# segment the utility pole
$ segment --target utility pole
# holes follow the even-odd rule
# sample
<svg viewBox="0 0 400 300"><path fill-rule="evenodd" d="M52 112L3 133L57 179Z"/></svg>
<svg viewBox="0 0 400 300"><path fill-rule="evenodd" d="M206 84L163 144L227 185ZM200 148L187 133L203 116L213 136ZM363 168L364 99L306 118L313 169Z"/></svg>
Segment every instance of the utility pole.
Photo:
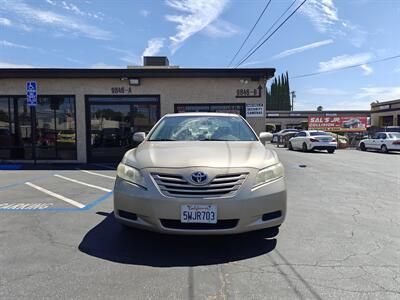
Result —
<svg viewBox="0 0 400 300"><path fill-rule="evenodd" d="M294 99L296 98L296 94L295 91L291 91L291 111L294 111Z"/></svg>

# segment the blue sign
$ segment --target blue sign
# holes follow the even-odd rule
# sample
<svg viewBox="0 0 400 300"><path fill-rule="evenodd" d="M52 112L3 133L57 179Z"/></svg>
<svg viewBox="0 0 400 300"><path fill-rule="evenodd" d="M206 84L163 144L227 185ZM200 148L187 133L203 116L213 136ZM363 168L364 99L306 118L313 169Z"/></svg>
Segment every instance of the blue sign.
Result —
<svg viewBox="0 0 400 300"><path fill-rule="evenodd" d="M27 82L26 83L26 88L27 102L28 106L36 106L37 104L37 86L35 81L29 81Z"/></svg>

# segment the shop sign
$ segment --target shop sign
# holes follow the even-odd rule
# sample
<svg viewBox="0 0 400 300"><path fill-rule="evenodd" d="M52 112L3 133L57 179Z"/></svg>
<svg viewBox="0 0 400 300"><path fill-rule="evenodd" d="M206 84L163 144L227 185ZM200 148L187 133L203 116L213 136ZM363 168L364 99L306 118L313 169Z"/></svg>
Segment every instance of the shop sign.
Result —
<svg viewBox="0 0 400 300"><path fill-rule="evenodd" d="M119 87L111 87L111 93L114 94L132 94L132 90L131 87L126 87L123 86Z"/></svg>
<svg viewBox="0 0 400 300"><path fill-rule="evenodd" d="M246 107L246 117L264 117L264 105L261 103L257 104L247 104Z"/></svg>
<svg viewBox="0 0 400 300"><path fill-rule="evenodd" d="M368 122L367 117L361 116L331 117L325 116L308 116L308 130L320 130L338 132L349 132L366 131L367 126Z"/></svg>
<svg viewBox="0 0 400 300"><path fill-rule="evenodd" d="M258 88L250 89L237 89L236 92L236 98L250 98L261 97L262 91L262 86L260 85L259 84Z"/></svg>
<svg viewBox="0 0 400 300"><path fill-rule="evenodd" d="M379 105L379 110L386 110L391 108L391 106L389 105L381 105L380 107Z"/></svg>

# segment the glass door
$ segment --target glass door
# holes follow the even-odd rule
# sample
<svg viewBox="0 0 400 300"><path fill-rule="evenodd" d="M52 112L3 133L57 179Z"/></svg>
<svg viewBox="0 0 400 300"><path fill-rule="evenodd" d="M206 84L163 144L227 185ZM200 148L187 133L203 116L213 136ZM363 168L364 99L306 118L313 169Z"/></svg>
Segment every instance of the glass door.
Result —
<svg viewBox="0 0 400 300"><path fill-rule="evenodd" d="M89 131L88 134L88 160L91 162L119 162L122 158L126 151L137 146L132 137L135 132L141 131L148 132L157 121L159 117L159 102L158 97L139 97L135 98L131 97L127 98L115 97L89 97L89 118L90 124L88 124Z"/></svg>

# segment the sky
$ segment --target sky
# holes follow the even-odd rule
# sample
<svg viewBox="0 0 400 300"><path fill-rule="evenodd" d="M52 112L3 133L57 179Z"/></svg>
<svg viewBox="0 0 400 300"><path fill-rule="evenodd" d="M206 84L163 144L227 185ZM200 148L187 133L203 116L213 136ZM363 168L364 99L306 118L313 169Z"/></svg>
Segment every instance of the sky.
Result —
<svg viewBox="0 0 400 300"><path fill-rule="evenodd" d="M28 67L97 68L124 68L128 65L141 65L143 55L167 55L171 64L183 67L216 68L227 67L266 5L268 0L99 0L0 0L0 68ZM290 87L296 94L294 110L316 109L320 104L326 110L370 109L370 102L400 99L400 58L373 64L366 63L400 54L400 0L308 0L273 36L240 66L248 68L276 68L276 75L288 71L291 78ZM234 68L294 0L272 0L259 22L230 67ZM315 72L324 72L316 76L300 78L294 77ZM362 66L343 70L336 69L358 64ZM303 0L297 0L290 11L294 10Z"/></svg>

